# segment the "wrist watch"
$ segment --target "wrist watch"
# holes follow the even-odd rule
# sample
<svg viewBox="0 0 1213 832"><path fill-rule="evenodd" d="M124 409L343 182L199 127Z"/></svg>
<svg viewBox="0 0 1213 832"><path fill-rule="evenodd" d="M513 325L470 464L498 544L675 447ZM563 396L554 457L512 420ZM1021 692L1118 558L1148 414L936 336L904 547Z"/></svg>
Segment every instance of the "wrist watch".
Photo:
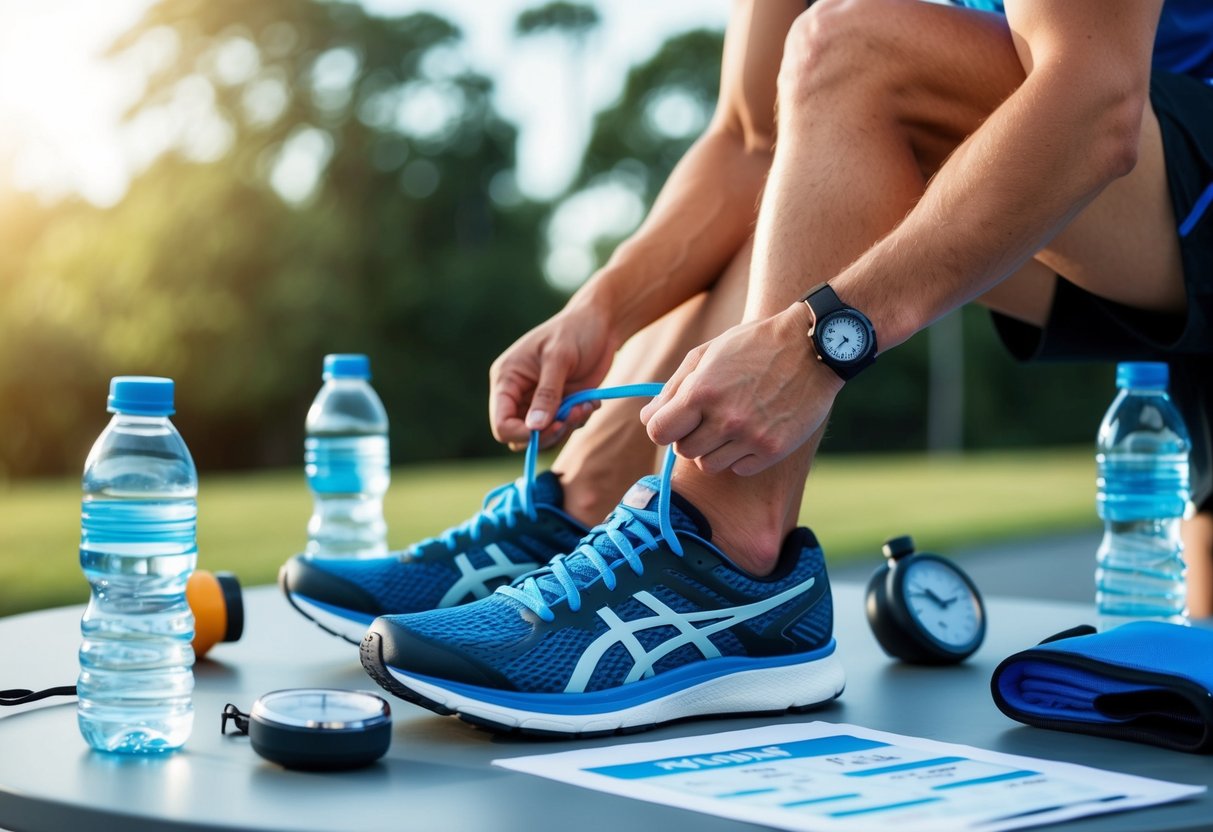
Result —
<svg viewBox="0 0 1213 832"><path fill-rule="evenodd" d="M870 320L860 311L843 303L827 283L821 283L811 289L802 299L814 314L814 325L808 334L819 360L846 382L875 361L877 349L876 335Z"/></svg>

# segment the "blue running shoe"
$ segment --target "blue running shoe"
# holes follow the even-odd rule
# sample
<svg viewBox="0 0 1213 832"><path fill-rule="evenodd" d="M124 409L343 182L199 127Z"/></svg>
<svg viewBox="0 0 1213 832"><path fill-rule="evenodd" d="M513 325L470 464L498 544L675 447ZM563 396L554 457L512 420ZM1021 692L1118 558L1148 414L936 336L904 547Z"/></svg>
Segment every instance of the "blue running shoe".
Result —
<svg viewBox="0 0 1213 832"><path fill-rule="evenodd" d="M358 645L370 623L379 615L445 608L488 596L494 589L574 548L587 529L563 511L563 490L557 476L549 472L532 477L530 464L526 476L489 492L482 511L464 523L404 551L380 558L358 559L295 556L281 568L278 582L292 606L325 630Z"/></svg>
<svg viewBox="0 0 1213 832"><path fill-rule="evenodd" d="M796 529L785 539L774 574L758 579L740 570L711 541L711 529L699 510L669 488L670 453L663 476L641 479L603 525L595 527L576 549L488 597L457 608L377 618L361 642L363 668L386 690L416 704L496 731L574 737L638 731L676 720L726 714L796 711L821 705L842 693L845 679L832 636L832 601L822 552L810 529Z"/></svg>

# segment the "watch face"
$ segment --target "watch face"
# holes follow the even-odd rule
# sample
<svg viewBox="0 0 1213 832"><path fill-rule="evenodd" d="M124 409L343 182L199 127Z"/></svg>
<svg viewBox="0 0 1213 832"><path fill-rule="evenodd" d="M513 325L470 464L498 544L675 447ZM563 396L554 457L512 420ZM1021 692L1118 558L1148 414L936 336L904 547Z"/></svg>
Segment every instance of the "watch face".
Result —
<svg viewBox="0 0 1213 832"><path fill-rule="evenodd" d="M947 647L959 650L973 644L980 634L982 623L978 600L963 577L948 562L931 557L917 557L902 564L904 596L908 612L926 633Z"/></svg>
<svg viewBox="0 0 1213 832"><path fill-rule="evenodd" d="M824 352L832 359L843 362L851 361L860 357L867 347L868 337L867 329L858 317L845 312L826 317L818 338L819 343Z"/></svg>

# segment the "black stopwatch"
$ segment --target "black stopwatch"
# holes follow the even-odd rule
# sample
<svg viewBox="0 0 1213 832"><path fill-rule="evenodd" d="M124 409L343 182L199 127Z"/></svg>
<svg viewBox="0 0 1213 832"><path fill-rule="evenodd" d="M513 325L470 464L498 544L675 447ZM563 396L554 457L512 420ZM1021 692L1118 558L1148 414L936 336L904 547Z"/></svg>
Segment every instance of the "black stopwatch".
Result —
<svg viewBox="0 0 1213 832"><path fill-rule="evenodd" d="M874 573L868 584L865 602L867 617L877 641L887 654L906 662L922 664L947 664L961 662L978 649L985 637L986 615L982 597L971 579L954 561L935 554L915 552L912 537L904 536L888 540L882 548L887 562Z"/></svg>

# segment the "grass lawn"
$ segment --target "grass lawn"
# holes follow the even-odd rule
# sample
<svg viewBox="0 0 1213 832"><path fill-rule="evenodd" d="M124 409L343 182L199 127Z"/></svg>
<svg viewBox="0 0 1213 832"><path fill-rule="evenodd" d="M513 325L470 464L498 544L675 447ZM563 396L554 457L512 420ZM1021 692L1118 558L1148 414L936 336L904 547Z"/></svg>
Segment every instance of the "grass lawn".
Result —
<svg viewBox="0 0 1213 832"><path fill-rule="evenodd" d="M817 532L831 561L861 557L877 562L882 541L897 534L913 534L920 548L943 551L1001 539L1086 527L1094 524L1094 463L1089 448L1016 451L931 458L920 455L880 456L827 456L819 460L807 491L801 520ZM246 586L273 582L280 563L303 547L311 502L301 469L248 474L201 474L199 504L199 566L234 571ZM0 615L64 604L84 602L89 594L76 557L79 531L79 480L69 479L0 483ZM397 468L385 505L392 547L400 547L468 518L485 491L518 475L521 461L506 459Z"/></svg>

